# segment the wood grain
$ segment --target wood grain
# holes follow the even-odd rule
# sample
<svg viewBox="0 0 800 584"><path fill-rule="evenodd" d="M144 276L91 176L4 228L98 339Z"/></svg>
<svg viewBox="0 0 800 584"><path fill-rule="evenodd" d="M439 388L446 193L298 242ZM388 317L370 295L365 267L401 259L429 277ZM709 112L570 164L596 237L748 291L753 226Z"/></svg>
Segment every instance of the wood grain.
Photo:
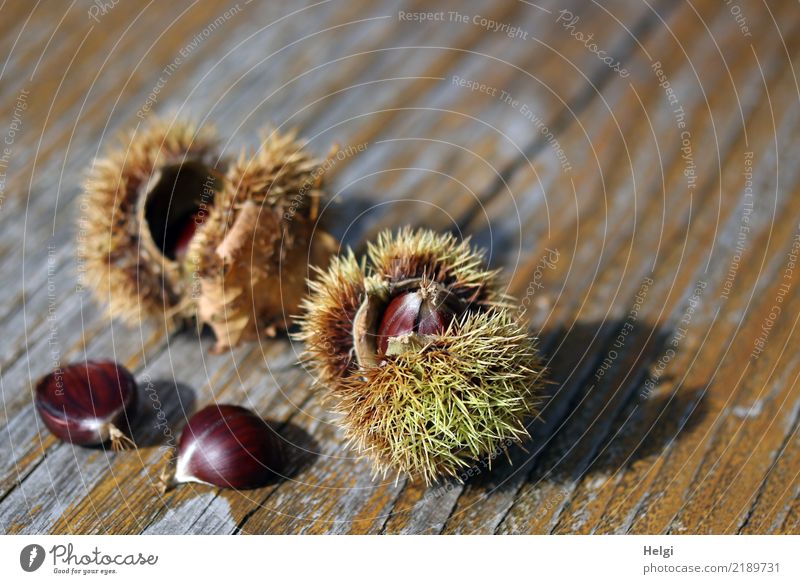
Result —
<svg viewBox="0 0 800 584"><path fill-rule="evenodd" d="M793 64L800 49L800 11L790 3L741 3L749 31L743 31L725 4L711 0L586 3L573 0L478 2L333 1L287 5L260 0L220 3L120 3L92 20L89 1L71 4L6 2L0 11L0 135L11 138L0 194L0 268L7 292L0 300L0 530L10 533L800 533L800 366L797 337L800 283L791 246L800 235L800 172L791 155L800 148L800 91ZM335 164L326 177L331 201L322 214L337 237L359 252L378 231L408 224L468 235L489 250L489 263L502 269L511 293L530 301L527 317L555 382L540 420L530 423L531 440L464 483L453 481L426 487L402 477L383 479L344 445L342 433L312 387L313 379L297 362L302 346L282 337L209 356L212 338L187 331L166 335L156 322L132 330L109 318L77 284L73 245L82 182L94 158L115 143L117 134L159 115L189 117L218 128L226 157L256 146L259 127L297 127L321 156L334 144L365 147ZM285 476L261 489L239 492L188 484L161 496L155 482L170 448L190 412L212 401L243 404L261 413L279 428L292 463ZM33 383L55 365L86 357L114 357L136 373L144 401L134 432L139 449L118 454L59 443L40 425L32 406ZM419 24L400 15L443 11L441 20ZM490 22L518 27L516 39L491 28ZM621 74L597 56L600 49L626 70ZM484 91L470 91L459 79L483 83Z"/></svg>

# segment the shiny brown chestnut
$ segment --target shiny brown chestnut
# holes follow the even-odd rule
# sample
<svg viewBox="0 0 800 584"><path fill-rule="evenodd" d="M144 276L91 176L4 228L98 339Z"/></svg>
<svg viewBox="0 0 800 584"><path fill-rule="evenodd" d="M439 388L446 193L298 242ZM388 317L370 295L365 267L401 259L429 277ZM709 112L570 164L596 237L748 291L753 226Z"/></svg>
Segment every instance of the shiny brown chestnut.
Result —
<svg viewBox="0 0 800 584"><path fill-rule="evenodd" d="M177 448L177 456L160 478L162 490L167 490L181 483L196 482L220 487L247 489L264 486L283 469L285 462L279 437L269 424L251 411L239 406L214 404L206 407L192 416L183 430Z"/></svg>
<svg viewBox="0 0 800 584"><path fill-rule="evenodd" d="M442 287L436 283L423 281L418 288L401 292L389 301L384 311L377 331L378 337L378 350L381 355L386 355L389 347L390 340L406 336L413 333L419 335L435 335L444 333L456 315L448 292Z"/></svg>
<svg viewBox="0 0 800 584"><path fill-rule="evenodd" d="M130 429L129 424L135 414L137 399L137 386L133 375L123 366L108 360L90 361L71 364L51 372L40 379L35 388L35 407L46 427L61 440L75 444L88 446L101 444L110 441L113 449L118 450L135 444L120 428Z"/></svg>

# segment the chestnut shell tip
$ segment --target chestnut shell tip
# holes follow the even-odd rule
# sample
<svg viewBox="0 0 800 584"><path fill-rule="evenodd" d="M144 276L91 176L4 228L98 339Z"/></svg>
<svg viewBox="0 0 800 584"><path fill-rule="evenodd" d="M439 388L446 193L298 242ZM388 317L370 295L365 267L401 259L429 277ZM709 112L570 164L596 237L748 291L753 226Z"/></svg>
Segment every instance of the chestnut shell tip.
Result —
<svg viewBox="0 0 800 584"><path fill-rule="evenodd" d="M172 461L168 461L156 480L155 486L159 495L164 495L176 486L175 475L175 466Z"/></svg>
<svg viewBox="0 0 800 584"><path fill-rule="evenodd" d="M124 433L116 426L113 424L109 424L108 428L109 434L109 438L113 451L117 452L129 449L136 449L137 447L135 441Z"/></svg>

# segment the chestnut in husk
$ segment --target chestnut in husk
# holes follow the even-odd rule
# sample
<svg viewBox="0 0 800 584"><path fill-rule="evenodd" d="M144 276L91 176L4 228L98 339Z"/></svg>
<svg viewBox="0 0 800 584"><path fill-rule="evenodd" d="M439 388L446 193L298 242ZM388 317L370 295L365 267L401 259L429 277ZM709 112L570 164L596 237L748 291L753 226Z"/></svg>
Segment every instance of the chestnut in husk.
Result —
<svg viewBox="0 0 800 584"><path fill-rule="evenodd" d="M334 259L330 267L309 284L312 294L304 301L298 338L306 343L305 359L340 417L346 436L357 449L371 458L378 473L403 472L430 482L442 476L459 476L459 472L481 458L490 462L511 445L528 436L524 418L536 415L545 375L534 341L513 313L513 299L501 293L497 280L498 272L483 268L483 254L450 235L406 228L395 234L384 232L368 249L366 261L358 261L352 252Z"/></svg>

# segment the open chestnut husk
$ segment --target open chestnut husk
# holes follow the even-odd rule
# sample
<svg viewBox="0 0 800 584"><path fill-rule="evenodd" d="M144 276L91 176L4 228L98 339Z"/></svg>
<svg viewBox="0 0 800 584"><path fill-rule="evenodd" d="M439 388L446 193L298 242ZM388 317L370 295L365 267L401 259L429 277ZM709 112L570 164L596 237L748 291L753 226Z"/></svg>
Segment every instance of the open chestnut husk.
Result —
<svg viewBox="0 0 800 584"><path fill-rule="evenodd" d="M191 227L194 215L213 201L216 192L220 189L224 167L217 169L218 151L214 130L196 128L193 124L179 121L171 122L159 120L123 137L119 146L94 162L81 198L76 248L82 280L92 291L98 301L107 305L110 315L136 326L144 319L164 322L171 331L191 316L190 303L185 302L191 285L179 259L177 245L183 232Z"/></svg>
<svg viewBox="0 0 800 584"><path fill-rule="evenodd" d="M227 488L250 489L264 486L277 476L285 468L285 457L279 436L267 422L248 409L232 405L209 405L191 417L183 430L174 457L160 478L161 490L165 491L181 483L194 482Z"/></svg>
<svg viewBox="0 0 800 584"><path fill-rule="evenodd" d="M333 260L329 269L310 282L311 293L304 302L298 338L306 343L304 360L315 374L335 412L340 414L345 434L356 449L371 458L378 473L398 472L431 482L444 475L459 478L459 472L482 458L488 463L528 435L524 420L535 415L541 399L545 373L533 339L514 315L512 299L500 292L497 272L483 267L483 254L450 235L406 228L395 234L384 232L369 246L366 260L358 261L352 252Z"/></svg>
<svg viewBox="0 0 800 584"><path fill-rule="evenodd" d="M122 145L94 163L82 200L76 249L84 281L100 302L106 303L112 316L137 325L143 318L166 324L168 332L191 322L211 327L216 337L215 352L286 329L304 291L309 265L324 267L339 244L316 224L323 176L322 161L311 156L293 134L269 133L254 156L242 156L232 162L220 157L214 131L183 122L158 121L125 137Z"/></svg>
<svg viewBox="0 0 800 584"><path fill-rule="evenodd" d="M323 172L322 161L311 156L293 133L281 134L276 131L264 135L261 146L251 157L243 155L229 166L224 185L204 221L190 242L187 254L187 268L195 277L197 319L211 327L217 340L215 352L264 336L269 337L288 328L306 290L306 279L312 266L326 268L339 243L318 225L319 204L323 196L322 186Z"/></svg>
<svg viewBox="0 0 800 584"><path fill-rule="evenodd" d="M35 408L47 428L63 441L86 446L103 444L110 441L113 449L118 450L136 444L121 429L130 430L130 423L134 416L138 399L137 385L131 373L122 366L112 361L87 361L72 364L49 373L39 380L35 389Z"/></svg>

